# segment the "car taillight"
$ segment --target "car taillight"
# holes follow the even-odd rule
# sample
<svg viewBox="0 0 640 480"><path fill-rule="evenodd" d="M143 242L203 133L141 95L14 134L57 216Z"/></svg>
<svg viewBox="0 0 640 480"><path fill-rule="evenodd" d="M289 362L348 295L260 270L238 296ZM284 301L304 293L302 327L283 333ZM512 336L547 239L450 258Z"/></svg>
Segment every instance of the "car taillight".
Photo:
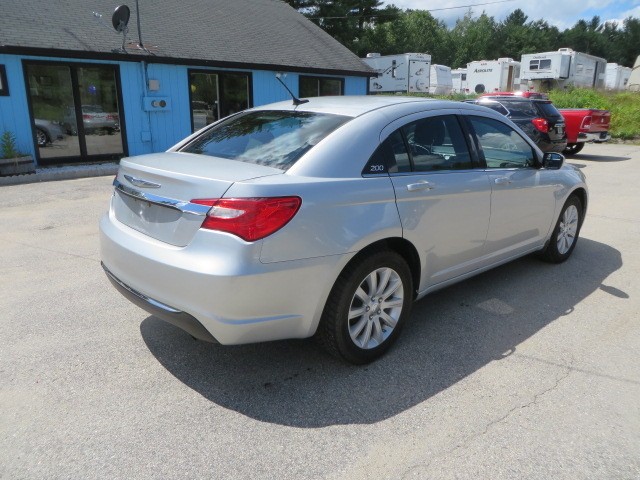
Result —
<svg viewBox="0 0 640 480"><path fill-rule="evenodd" d="M82 117L83 119L88 120L92 118L92 116L88 114L83 114Z"/></svg>
<svg viewBox="0 0 640 480"><path fill-rule="evenodd" d="M580 129L589 129L592 119L593 118L589 115L583 118Z"/></svg>
<svg viewBox="0 0 640 480"><path fill-rule="evenodd" d="M543 118L539 117L531 120L535 128L541 132L546 133L549 131L549 124L547 120Z"/></svg>
<svg viewBox="0 0 640 480"><path fill-rule="evenodd" d="M238 198L220 199L195 199L190 202L211 207L201 227L200 228L228 232L250 242L267 237L285 226L296 214L302 202L301 197L286 197Z"/></svg>

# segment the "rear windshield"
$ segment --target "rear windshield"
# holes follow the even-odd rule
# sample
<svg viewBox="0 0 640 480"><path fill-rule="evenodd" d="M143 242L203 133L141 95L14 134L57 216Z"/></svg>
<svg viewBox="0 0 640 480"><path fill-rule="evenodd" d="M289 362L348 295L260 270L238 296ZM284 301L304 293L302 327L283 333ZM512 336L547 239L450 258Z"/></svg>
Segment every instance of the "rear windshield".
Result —
<svg viewBox="0 0 640 480"><path fill-rule="evenodd" d="M538 102L537 104L540 110L543 112L544 116L549 117L561 117L561 114L551 102Z"/></svg>
<svg viewBox="0 0 640 480"><path fill-rule="evenodd" d="M287 170L303 155L330 133L350 119L350 117L320 113L283 111L255 111L241 114L225 120L208 130L180 150L184 152L208 155Z"/></svg>
<svg viewBox="0 0 640 480"><path fill-rule="evenodd" d="M512 117L537 117L538 114L531 102L526 100L504 100L504 104L509 111Z"/></svg>

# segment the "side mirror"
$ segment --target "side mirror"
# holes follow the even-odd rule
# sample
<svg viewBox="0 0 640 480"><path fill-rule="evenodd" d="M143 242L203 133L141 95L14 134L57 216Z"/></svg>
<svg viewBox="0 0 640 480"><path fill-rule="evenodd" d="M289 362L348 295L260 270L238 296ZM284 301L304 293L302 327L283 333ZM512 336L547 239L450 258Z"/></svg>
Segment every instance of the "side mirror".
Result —
<svg viewBox="0 0 640 480"><path fill-rule="evenodd" d="M543 156L542 167L548 169L560 169L563 164L565 159L563 155L559 153L553 152L546 152Z"/></svg>

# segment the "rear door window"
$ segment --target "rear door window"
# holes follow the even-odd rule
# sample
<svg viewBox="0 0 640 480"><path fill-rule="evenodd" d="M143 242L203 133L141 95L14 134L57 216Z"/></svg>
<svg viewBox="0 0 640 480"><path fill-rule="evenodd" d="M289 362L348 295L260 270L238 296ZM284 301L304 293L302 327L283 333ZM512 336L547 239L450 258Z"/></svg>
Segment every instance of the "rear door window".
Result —
<svg viewBox="0 0 640 480"><path fill-rule="evenodd" d="M463 132L457 119L454 115L439 116L431 117L412 122L396 130L380 144L368 162L363 171L364 176L379 173L389 173L426 172L448 170L462 170L474 168Z"/></svg>
<svg viewBox="0 0 640 480"><path fill-rule="evenodd" d="M473 167L467 144L457 119L454 115L445 115L425 118L411 123L402 128L410 150L413 170L417 172L423 171L456 170L469 169Z"/></svg>
<svg viewBox="0 0 640 480"><path fill-rule="evenodd" d="M276 111L256 111L243 113L222 121L204 132L185 146L180 151L234 160L287 170L300 158L330 133L348 121L350 117L337 115L306 112Z"/></svg>

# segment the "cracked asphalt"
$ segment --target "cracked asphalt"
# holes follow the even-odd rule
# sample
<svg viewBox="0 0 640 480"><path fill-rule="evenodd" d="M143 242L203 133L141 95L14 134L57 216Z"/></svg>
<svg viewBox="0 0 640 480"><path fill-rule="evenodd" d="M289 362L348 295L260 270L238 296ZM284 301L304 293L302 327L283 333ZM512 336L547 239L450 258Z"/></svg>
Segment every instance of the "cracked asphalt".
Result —
<svg viewBox="0 0 640 480"><path fill-rule="evenodd" d="M399 342L386 357L364 368L338 363L307 340L232 347L203 344L128 303L108 284L99 264L97 221L109 202L111 176L0 188L0 479L134 479L203 478L230 479L639 479L640 471L640 145L589 145L571 161L586 173L591 192L589 212L571 260L555 267L527 257L440 291L418 302Z"/></svg>

